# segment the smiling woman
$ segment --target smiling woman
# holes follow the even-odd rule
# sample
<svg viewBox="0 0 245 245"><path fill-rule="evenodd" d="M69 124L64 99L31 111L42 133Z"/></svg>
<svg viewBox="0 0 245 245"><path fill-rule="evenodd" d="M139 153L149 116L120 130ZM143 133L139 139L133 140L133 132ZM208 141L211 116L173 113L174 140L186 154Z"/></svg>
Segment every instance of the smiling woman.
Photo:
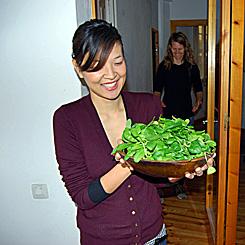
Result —
<svg viewBox="0 0 245 245"><path fill-rule="evenodd" d="M54 134L57 160L59 164L59 168L69 194L78 207L77 223L81 233L81 241L82 245L103 244L115 244L122 245L135 243L142 244L155 244L156 239L160 242L165 239L166 231L162 220L160 200L154 185L145 179L135 175L131 167L121 163L122 159L117 162L111 154L113 148L117 146L126 125L126 121L128 117L135 121L146 123L150 122L153 117L159 117L162 112L161 104L159 98L150 94L122 92L126 77L126 66L121 38L116 28L102 20L90 20L79 26L73 37L73 65L78 76L85 81L89 91L88 95L77 101L61 106L54 114Z"/></svg>
<svg viewBox="0 0 245 245"><path fill-rule="evenodd" d="M148 123L154 118L159 118L162 113L160 97L147 93L135 93L122 91L126 78L126 66L121 38L116 28L105 21L96 19L88 21L79 26L73 37L73 65L78 76L85 81L89 90L89 94L78 100L60 107L54 114L54 134L56 155L60 171L67 189L77 208L77 221L81 236L81 244L86 245L106 245L144 244L148 245L159 244L166 244L166 232L162 217L162 209L159 196L155 186L147 176L138 176L132 167L120 156L113 156L112 151L119 143L126 125L126 120L130 118L135 122Z"/></svg>

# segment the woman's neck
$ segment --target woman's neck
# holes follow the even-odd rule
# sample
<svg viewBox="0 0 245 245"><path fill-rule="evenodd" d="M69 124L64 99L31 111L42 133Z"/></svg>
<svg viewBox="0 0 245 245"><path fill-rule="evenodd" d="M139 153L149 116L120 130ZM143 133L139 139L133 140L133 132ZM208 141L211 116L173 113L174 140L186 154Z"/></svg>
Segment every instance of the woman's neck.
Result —
<svg viewBox="0 0 245 245"><path fill-rule="evenodd" d="M127 120L126 112L124 106L123 100L121 94L119 97L113 100L108 100L101 98L98 100L92 100L104 129L108 139L112 147L113 148L114 148L118 145L119 141L122 137L123 131L126 126L126 118Z"/></svg>
<svg viewBox="0 0 245 245"><path fill-rule="evenodd" d="M118 113L120 111L124 109L124 107L123 100L121 95L119 95L116 99L110 100L108 100L104 98L91 96L92 101L98 113L102 115L103 114L110 114L114 115Z"/></svg>
<svg viewBox="0 0 245 245"><path fill-rule="evenodd" d="M174 62L173 63L177 65L179 65L183 64L184 60L180 60L174 59Z"/></svg>

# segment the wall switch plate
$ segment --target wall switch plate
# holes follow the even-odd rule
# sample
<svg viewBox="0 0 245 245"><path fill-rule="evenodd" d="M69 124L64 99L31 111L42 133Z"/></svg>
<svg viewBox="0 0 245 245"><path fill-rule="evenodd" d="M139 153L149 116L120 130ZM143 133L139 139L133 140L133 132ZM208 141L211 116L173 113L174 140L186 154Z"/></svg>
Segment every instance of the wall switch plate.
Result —
<svg viewBox="0 0 245 245"><path fill-rule="evenodd" d="M34 199L48 199L49 197L47 184L32 184L31 188L32 190L32 195Z"/></svg>

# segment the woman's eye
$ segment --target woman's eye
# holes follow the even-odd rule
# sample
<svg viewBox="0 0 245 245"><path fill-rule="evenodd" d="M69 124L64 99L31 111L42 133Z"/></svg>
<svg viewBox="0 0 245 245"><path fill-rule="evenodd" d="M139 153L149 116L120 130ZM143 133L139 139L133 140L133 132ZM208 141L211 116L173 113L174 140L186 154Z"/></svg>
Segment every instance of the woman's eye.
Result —
<svg viewBox="0 0 245 245"><path fill-rule="evenodd" d="M119 62L115 62L115 65L120 65L124 62L122 61L117 61Z"/></svg>
<svg viewBox="0 0 245 245"><path fill-rule="evenodd" d="M89 68L88 70L92 70L93 69L98 65L99 61L96 61L92 62L92 63Z"/></svg>

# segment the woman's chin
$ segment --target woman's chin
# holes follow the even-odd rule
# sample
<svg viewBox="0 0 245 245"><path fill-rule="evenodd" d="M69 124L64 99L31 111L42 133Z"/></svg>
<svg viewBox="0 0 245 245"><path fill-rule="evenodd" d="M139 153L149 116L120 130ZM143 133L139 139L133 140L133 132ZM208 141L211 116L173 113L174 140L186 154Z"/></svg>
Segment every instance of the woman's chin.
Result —
<svg viewBox="0 0 245 245"><path fill-rule="evenodd" d="M121 90L116 90L112 91L105 93L105 98L110 99L108 100L113 100L117 98L118 98L118 97L120 94Z"/></svg>

